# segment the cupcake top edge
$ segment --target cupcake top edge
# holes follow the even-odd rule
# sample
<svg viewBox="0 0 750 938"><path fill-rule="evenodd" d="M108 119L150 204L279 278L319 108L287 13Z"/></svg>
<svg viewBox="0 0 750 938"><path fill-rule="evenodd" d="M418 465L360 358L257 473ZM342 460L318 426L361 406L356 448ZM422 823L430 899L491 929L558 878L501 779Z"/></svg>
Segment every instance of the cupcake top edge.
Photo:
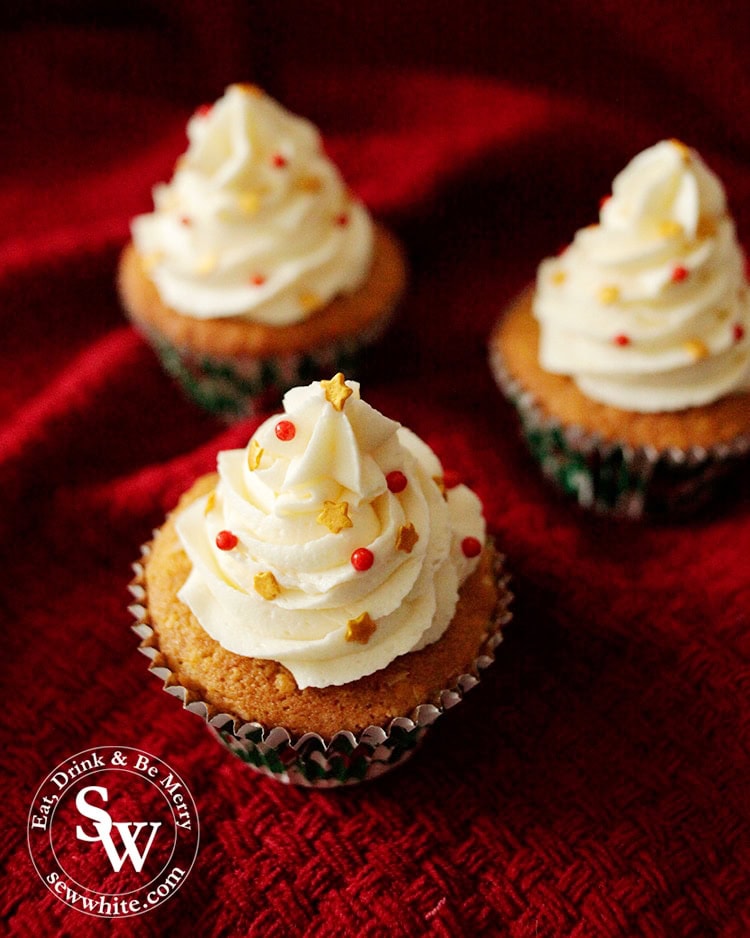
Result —
<svg viewBox="0 0 750 938"><path fill-rule="evenodd" d="M556 257L544 260L538 270L533 308L540 325L539 362L546 371L570 376L588 398L626 411L645 412L672 411L707 404L733 392L750 390L750 300L744 258L727 205L723 185L695 150L676 140L664 140L638 154L614 179L611 195L602 200L598 222L576 232L571 244Z"/></svg>
<svg viewBox="0 0 750 938"><path fill-rule="evenodd" d="M326 155L319 132L311 122L293 114L255 85L233 84L215 104L200 107L187 123L188 148L176 163L172 180L153 188L154 211L135 217L131 226L133 242L164 303L181 314L201 320L238 316L269 325L281 326L303 321L338 295L353 292L366 280L373 260L374 227L366 207L347 188L335 165Z"/></svg>
<svg viewBox="0 0 750 938"><path fill-rule="evenodd" d="M284 398L284 413L265 420L243 449L220 452L218 459L219 480L214 491L189 505L178 515L175 527L193 568L178 595L206 631L225 648L242 656L276 660L290 670L299 688L344 684L386 667L396 657L438 641L454 616L460 587L477 567L487 537L479 498L463 484L445 489L443 467L434 452L415 434L381 414L361 399L359 384L340 375L288 391Z"/></svg>

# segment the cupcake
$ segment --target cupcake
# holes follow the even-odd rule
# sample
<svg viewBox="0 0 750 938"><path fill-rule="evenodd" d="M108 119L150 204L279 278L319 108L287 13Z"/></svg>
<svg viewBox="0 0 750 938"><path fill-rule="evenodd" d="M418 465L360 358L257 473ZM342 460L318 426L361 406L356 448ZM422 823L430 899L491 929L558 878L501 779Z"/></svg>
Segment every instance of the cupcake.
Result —
<svg viewBox="0 0 750 938"><path fill-rule="evenodd" d="M132 220L132 239L121 256L117 278L121 300L129 318L155 349L167 371L176 377L188 394L207 409L229 420L244 417L280 398L284 389L352 364L359 352L380 337L405 286L404 254L392 234L373 222L364 204L349 191L324 150L319 132L310 122L292 114L255 86L235 84L212 106L201 107L188 122L189 149L179 158L171 182L154 187L154 211Z"/></svg>
<svg viewBox="0 0 750 938"><path fill-rule="evenodd" d="M442 467L434 452L418 437L361 400L358 384L339 375L286 392L283 413L265 420L244 449L220 452L217 473L199 478L146 547L132 586L141 647L169 692L181 696L186 707L202 715L224 743L249 764L281 780L304 785L332 786L373 777L401 762L421 740L428 726L477 682L480 670L492 661L509 600L501 558L486 535L480 501L464 484L446 489Z"/></svg>
<svg viewBox="0 0 750 938"><path fill-rule="evenodd" d="M546 474L586 507L626 516L668 516L697 508L715 493L718 481L750 451L750 304L744 259L726 203L723 185L695 151L674 140L660 142L636 156L614 180L611 195L602 201L599 222L577 232L571 245L556 257L541 262L535 286L518 297L494 330L490 343L492 368L502 389L518 409L527 441Z"/></svg>

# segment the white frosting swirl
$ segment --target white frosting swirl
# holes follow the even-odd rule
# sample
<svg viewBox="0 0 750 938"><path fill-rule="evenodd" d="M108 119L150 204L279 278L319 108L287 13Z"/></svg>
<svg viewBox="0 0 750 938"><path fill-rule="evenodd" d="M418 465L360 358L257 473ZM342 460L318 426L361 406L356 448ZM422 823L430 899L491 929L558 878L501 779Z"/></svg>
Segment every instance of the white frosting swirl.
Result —
<svg viewBox="0 0 750 938"><path fill-rule="evenodd" d="M133 219L132 237L164 302L182 314L199 319L239 316L255 321L280 326L303 320L339 294L351 292L361 285L370 270L373 250L373 225L366 208L348 192L337 170L324 151L318 130L308 121L294 115L254 86L232 85L211 109L200 109L188 123L189 148L179 160L171 182L154 187L155 212Z"/></svg>
<svg viewBox="0 0 750 938"><path fill-rule="evenodd" d="M742 252L727 210L722 184L695 152L677 141L664 141L640 153L614 180L612 196L602 204L599 224L577 231L573 243L557 258L546 259L539 267L533 310L541 325L540 364L549 372L570 375L587 397L624 410L643 412L669 411L707 404L731 392L750 388L750 304Z"/></svg>
<svg viewBox="0 0 750 938"><path fill-rule="evenodd" d="M220 452L218 459L219 481L215 492L192 503L177 519L177 530L193 568L178 597L188 605L204 629L225 648L244 656L278 660L292 672L299 687L340 685L381 669L398 656L437 641L454 616L460 585L478 564L478 557L465 557L462 545L467 536L484 545L485 529L478 497L462 484L448 491L445 498L435 480L443 475L440 461L423 441L361 400L357 382L345 382L351 394L339 410L331 403L321 382L288 391L284 398L285 418L271 417L258 430L245 449ZM369 636L358 633L356 620L365 613L375 628ZM223 530L238 539L229 550L218 548L216 539ZM372 565L355 565L352 555L362 547L371 553ZM281 420L294 426L293 439L279 439L276 430ZM343 509L351 525L337 530ZM320 516L328 510L335 519L326 523ZM403 538L412 528L418 538Z"/></svg>

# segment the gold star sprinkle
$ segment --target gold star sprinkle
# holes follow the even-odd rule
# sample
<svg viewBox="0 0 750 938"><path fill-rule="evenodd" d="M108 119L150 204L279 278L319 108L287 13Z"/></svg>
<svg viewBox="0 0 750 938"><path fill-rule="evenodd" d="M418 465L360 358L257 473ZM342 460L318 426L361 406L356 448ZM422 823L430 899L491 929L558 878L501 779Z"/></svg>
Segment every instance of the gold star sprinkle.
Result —
<svg viewBox="0 0 750 938"><path fill-rule="evenodd" d="M705 343L699 339L691 339L683 344L684 349L694 361L699 361L708 357L709 351Z"/></svg>
<svg viewBox="0 0 750 938"><path fill-rule="evenodd" d="M163 257L162 252L152 252L147 254L142 257L142 265L144 272L149 273L162 261Z"/></svg>
<svg viewBox="0 0 750 938"><path fill-rule="evenodd" d="M402 552L411 553L419 538L413 523L410 522L399 527L396 538L395 546L397 550Z"/></svg>
<svg viewBox="0 0 750 938"><path fill-rule="evenodd" d="M345 640L349 642L356 642L362 644L367 644L377 628L376 624L367 612L363 612L362 614L355 618L348 621L345 636Z"/></svg>
<svg viewBox="0 0 750 938"><path fill-rule="evenodd" d="M326 400L339 412L343 410L346 400L352 395L353 391L345 383L343 374L339 372L331 380L323 380L320 382L324 392Z"/></svg>
<svg viewBox="0 0 750 938"><path fill-rule="evenodd" d="M352 527L353 525L348 513L349 504L345 501L337 503L335 501L325 500L323 509L317 517L317 522L327 527L331 533L338 534L344 529Z"/></svg>
<svg viewBox="0 0 750 938"><path fill-rule="evenodd" d="M218 260L215 254L210 253L202 256L198 261L195 268L196 273L203 275L207 275L211 273L217 268Z"/></svg>
<svg viewBox="0 0 750 938"><path fill-rule="evenodd" d="M257 213L260 207L260 192L249 190L239 195L237 199L237 203L242 212L248 215L253 215Z"/></svg>
<svg viewBox="0 0 750 938"><path fill-rule="evenodd" d="M444 478L443 476L433 476L432 478L435 483L443 496L444 498L446 495L446 488Z"/></svg>
<svg viewBox="0 0 750 938"><path fill-rule="evenodd" d="M702 239L710 237L714 235L716 231L716 225L713 219L705 217L701 217L698 222L696 230L696 235L698 239Z"/></svg>
<svg viewBox="0 0 750 938"><path fill-rule="evenodd" d="M204 515L208 515L213 509L215 505L216 495L216 491L214 488L208 495L205 506L204 511Z"/></svg>
<svg viewBox="0 0 750 938"><path fill-rule="evenodd" d="M244 82L242 83L235 83L233 87L248 95L255 97L261 97L264 93L262 89L257 84L253 83Z"/></svg>
<svg viewBox="0 0 750 938"><path fill-rule="evenodd" d="M551 278L551 282L556 285L560 285L566 281L567 275L565 271L561 270L557 270L552 274Z"/></svg>
<svg viewBox="0 0 750 938"><path fill-rule="evenodd" d="M296 188L302 191L310 193L316 193L320 191L322 187L322 182L319 177L312 175L306 175L298 178L294 184Z"/></svg>
<svg viewBox="0 0 750 938"><path fill-rule="evenodd" d="M614 304L619 299L620 293L618 286L606 285L599 289L598 294L598 298L600 302L606 305Z"/></svg>
<svg viewBox="0 0 750 938"><path fill-rule="evenodd" d="M658 231L661 236L666 238L677 237L683 234L683 226L679 223L673 220L665 220L659 224Z"/></svg>
<svg viewBox="0 0 750 938"><path fill-rule="evenodd" d="M317 294L312 291L303 291L298 296L298 301L302 309L307 313L311 313L321 307L322 303L321 299Z"/></svg>
<svg viewBox="0 0 750 938"><path fill-rule="evenodd" d="M269 571L256 574L253 581L255 591L264 599L269 600L273 600L281 593L281 589L274 575Z"/></svg>
<svg viewBox="0 0 750 938"><path fill-rule="evenodd" d="M260 445L256 439L253 439L250 445L248 453L248 464L250 471L254 471L258 469L261 460L264 453L264 449Z"/></svg>
<svg viewBox="0 0 750 938"><path fill-rule="evenodd" d="M691 158L691 150L686 144L676 138L672 138L669 142L678 152L683 162L688 163Z"/></svg>

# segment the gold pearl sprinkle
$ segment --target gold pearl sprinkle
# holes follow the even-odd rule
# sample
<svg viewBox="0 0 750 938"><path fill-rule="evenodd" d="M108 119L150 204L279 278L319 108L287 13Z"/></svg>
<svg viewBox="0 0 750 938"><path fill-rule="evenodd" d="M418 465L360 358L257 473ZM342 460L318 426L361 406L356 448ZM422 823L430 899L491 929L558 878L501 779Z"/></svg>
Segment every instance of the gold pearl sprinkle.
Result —
<svg viewBox="0 0 750 938"><path fill-rule="evenodd" d="M551 282L555 285L560 285L564 283L567 279L567 273L562 270L556 270L551 276Z"/></svg>
<svg viewBox="0 0 750 938"><path fill-rule="evenodd" d="M601 303L605 305L610 305L616 303L620 296L620 291L618 287L613 285L605 285L600 288L598 292L598 298Z"/></svg>
<svg viewBox="0 0 750 938"><path fill-rule="evenodd" d="M683 226L679 223L673 220L665 220L659 224L658 229L659 235L666 238L678 237L683 234Z"/></svg>
<svg viewBox="0 0 750 938"><path fill-rule="evenodd" d="M264 449L260 445L257 440L254 439L250 445L248 453L248 466L251 472L259 469L260 462L264 453Z"/></svg>
<svg viewBox="0 0 750 938"><path fill-rule="evenodd" d="M205 254L198 261L195 268L196 273L203 275L208 275L214 271L218 264L218 260L216 254Z"/></svg>
<svg viewBox="0 0 750 938"><path fill-rule="evenodd" d="M255 590L263 599L272 600L278 597L281 593L281 589L273 573L269 571L265 571L254 575L253 585Z"/></svg>
<svg viewBox="0 0 750 938"><path fill-rule="evenodd" d="M684 349L694 361L699 361L707 358L709 354L709 350L705 343L699 339L691 339L683 344Z"/></svg>
<svg viewBox="0 0 750 938"><path fill-rule="evenodd" d="M367 612L363 612L362 614L355 618L348 621L346 629L345 638L346 642L356 642L362 644L367 644L377 628L376 624Z"/></svg>

